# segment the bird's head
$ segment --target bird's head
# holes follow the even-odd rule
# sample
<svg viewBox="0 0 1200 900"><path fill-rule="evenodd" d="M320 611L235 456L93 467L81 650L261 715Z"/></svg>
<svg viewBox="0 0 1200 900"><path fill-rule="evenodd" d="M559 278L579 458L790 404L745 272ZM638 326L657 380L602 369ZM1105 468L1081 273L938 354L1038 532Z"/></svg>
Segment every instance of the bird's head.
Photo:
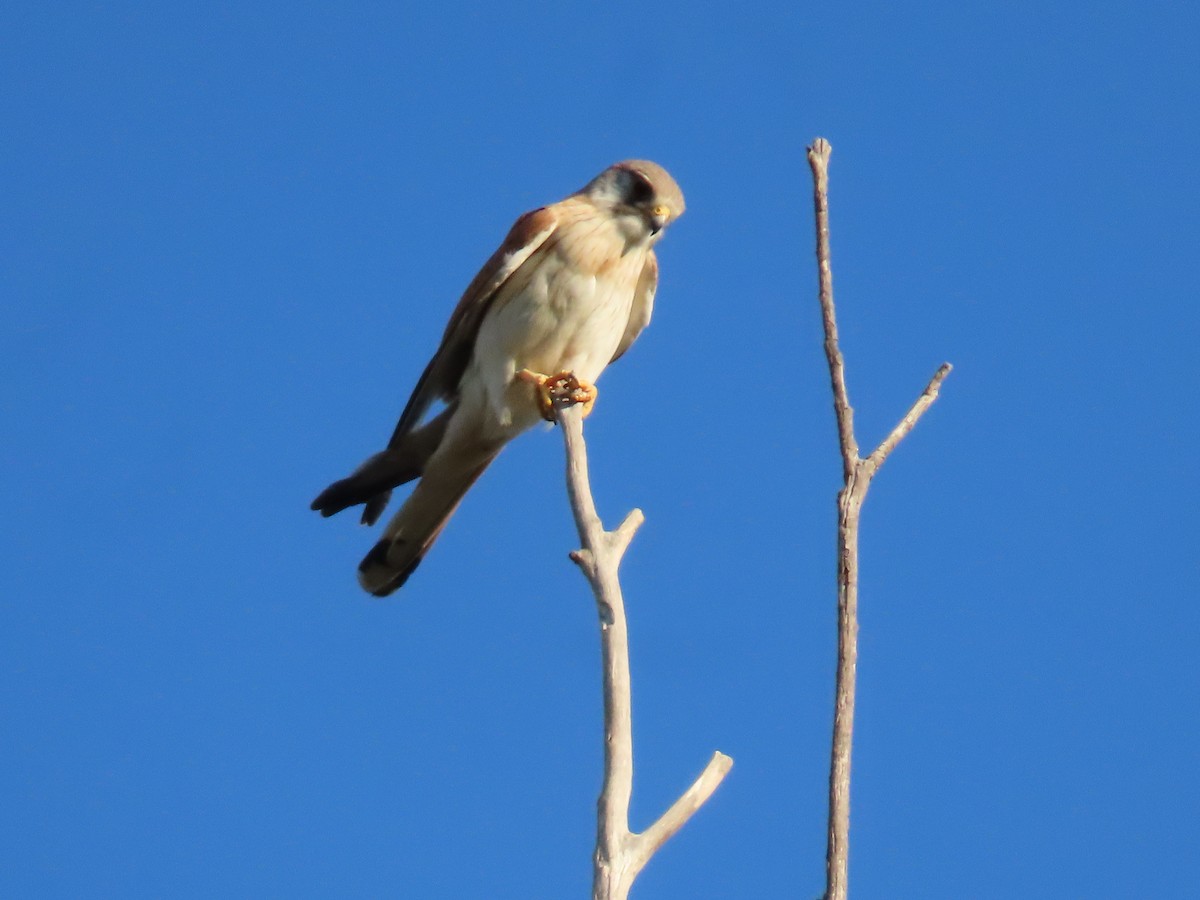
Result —
<svg viewBox="0 0 1200 900"><path fill-rule="evenodd" d="M598 206L609 209L630 238L654 242L666 226L682 215L685 209L684 197L677 183L663 167L648 160L627 160L612 165L593 179L579 193Z"/></svg>

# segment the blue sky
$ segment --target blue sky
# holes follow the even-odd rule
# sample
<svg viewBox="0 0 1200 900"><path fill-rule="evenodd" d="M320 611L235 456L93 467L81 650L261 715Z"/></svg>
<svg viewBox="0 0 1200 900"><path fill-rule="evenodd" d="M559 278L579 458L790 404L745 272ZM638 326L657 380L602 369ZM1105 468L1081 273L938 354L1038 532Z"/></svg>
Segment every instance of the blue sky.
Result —
<svg viewBox="0 0 1200 900"><path fill-rule="evenodd" d="M1200 13L1187 4L430 4L15 4L0 11L0 336L4 566L0 567L0 895L18 897L565 897L586 895L601 758L598 653L591 596L565 554L576 545L564 496L558 435L536 431L514 444L480 482L411 583L383 603L359 593L353 567L375 538L346 515L326 522L306 509L316 491L383 445L460 292L519 212L565 196L615 159L646 156L667 165L687 193L688 211L663 242L657 316L634 350L606 374L588 433L598 505L611 524L636 505L648 516L623 568L633 652L636 771L633 826L648 826L720 748L737 764L709 805L649 864L634 890L638 898L816 897L822 890L826 775L834 651L834 501L840 470L816 305L807 142L831 140L834 284L860 441L874 447L944 359L956 364L940 400L879 474L865 509L851 881L856 898L1189 897L1200 875L1200 716L1196 388Z"/></svg>

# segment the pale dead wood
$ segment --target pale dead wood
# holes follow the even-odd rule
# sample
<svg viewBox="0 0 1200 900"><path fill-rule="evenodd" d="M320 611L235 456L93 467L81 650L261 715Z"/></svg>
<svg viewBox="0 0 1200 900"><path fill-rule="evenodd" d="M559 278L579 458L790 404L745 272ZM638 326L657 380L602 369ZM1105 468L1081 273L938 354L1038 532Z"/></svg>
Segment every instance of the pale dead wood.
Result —
<svg viewBox="0 0 1200 900"><path fill-rule="evenodd" d="M824 347L830 374L843 468L844 485L838 496L838 651L830 770L825 900L846 900L848 887L850 773L856 687L858 615L858 535L861 510L871 480L898 444L937 398L940 386L953 367L947 362L940 366L919 398L883 442L865 459L860 457L853 425L853 415L845 380L845 365L838 343L829 249L828 166L832 146L819 137L808 150L808 160L813 174L819 294L825 336Z"/></svg>
<svg viewBox="0 0 1200 900"><path fill-rule="evenodd" d="M895 447L913 428L919 419L936 399L943 381L953 368L949 363L943 363L935 373L918 399L892 431L870 455L867 460L872 466L872 475L880 467Z"/></svg>
<svg viewBox="0 0 1200 900"><path fill-rule="evenodd" d="M603 680L605 749L603 783L597 806L597 838L594 856L593 900L625 900L635 878L655 852L707 801L732 767L732 759L717 751L691 787L644 833L634 833L629 830L628 815L633 779L633 752L631 714L631 689L626 616L618 573L621 558L644 518L640 510L633 510L615 531L606 531L597 513L590 488L581 412L569 383L552 390L555 418L562 430L566 449L568 493L582 548L571 554L592 587L599 613Z"/></svg>

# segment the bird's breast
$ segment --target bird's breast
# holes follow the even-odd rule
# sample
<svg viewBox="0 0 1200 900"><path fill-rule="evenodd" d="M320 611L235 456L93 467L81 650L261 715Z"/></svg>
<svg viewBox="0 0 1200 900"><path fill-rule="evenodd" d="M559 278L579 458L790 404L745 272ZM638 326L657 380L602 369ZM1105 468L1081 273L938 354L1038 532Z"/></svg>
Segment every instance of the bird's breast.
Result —
<svg viewBox="0 0 1200 900"><path fill-rule="evenodd" d="M646 259L647 247L631 247L611 228L573 223L526 263L502 286L480 328L467 381L474 383L490 398L489 405L501 427L521 430L537 420L530 386L513 380L514 373L524 368L550 375L569 370L582 380L593 383L614 356L628 324L635 289Z"/></svg>
<svg viewBox="0 0 1200 900"><path fill-rule="evenodd" d="M509 296L498 298L491 317L500 342L517 367L551 374L568 369L587 381L594 381L613 356L627 325L635 287L645 261L645 250L628 248L624 242L602 233L577 235L578 227L560 237L513 285Z"/></svg>
<svg viewBox="0 0 1200 900"><path fill-rule="evenodd" d="M547 266L543 283L538 285L531 299L532 323L523 350L529 355L521 365L549 373L565 370L573 371L583 380L594 381L613 356L629 319L634 290L643 260L641 254L631 253L624 259L604 261L609 264L601 266L579 266L569 257Z"/></svg>

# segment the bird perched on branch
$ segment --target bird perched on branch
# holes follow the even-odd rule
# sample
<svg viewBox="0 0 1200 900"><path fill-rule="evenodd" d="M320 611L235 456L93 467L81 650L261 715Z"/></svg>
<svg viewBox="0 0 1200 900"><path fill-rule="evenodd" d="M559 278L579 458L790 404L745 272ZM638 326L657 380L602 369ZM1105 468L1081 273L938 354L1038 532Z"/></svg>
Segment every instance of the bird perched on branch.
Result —
<svg viewBox="0 0 1200 900"><path fill-rule="evenodd" d="M653 248L667 225L684 213L684 198L675 180L660 166L650 161L630 160L614 164L566 199L523 215L466 290L452 314L438 349L419 379L386 449L369 458L352 475L327 487L311 505L325 517L363 503L362 523L374 524L386 506L393 488L419 478L418 484L357 569L361 587L379 597L397 590L418 566L473 483L509 441L542 418L553 420L549 384L571 372L578 380L586 415L596 397L594 382L609 363L623 355L650 320L659 268ZM425 416L438 401L446 406L426 420Z"/></svg>

